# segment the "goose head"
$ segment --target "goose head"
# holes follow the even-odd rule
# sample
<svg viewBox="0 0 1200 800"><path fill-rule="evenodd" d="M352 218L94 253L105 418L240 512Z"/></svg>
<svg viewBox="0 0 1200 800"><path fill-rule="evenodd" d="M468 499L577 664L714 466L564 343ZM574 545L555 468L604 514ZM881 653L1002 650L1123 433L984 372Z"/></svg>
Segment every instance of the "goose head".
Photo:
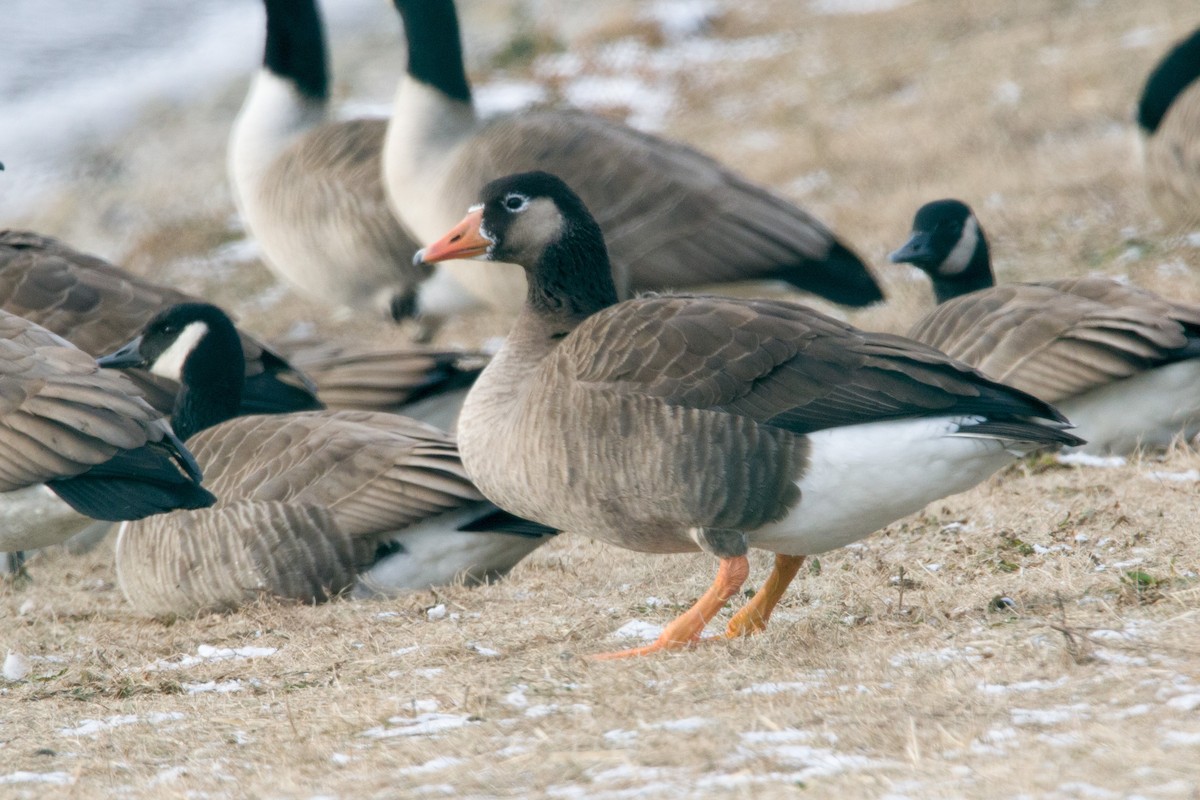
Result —
<svg viewBox="0 0 1200 800"><path fill-rule="evenodd" d="M165 309L147 323L141 334L113 353L96 359L99 366L118 369L139 368L182 384L171 420L178 435L186 439L193 433L238 415L245 378L245 362L237 330L227 315L218 307L205 303L184 303Z"/></svg>
<svg viewBox="0 0 1200 800"><path fill-rule="evenodd" d="M582 318L618 301L611 266L601 229L577 194L560 178L545 172L525 172L498 179L484 187L479 203L470 208L466 217L441 239L417 252L415 262L431 264L452 259L474 259L518 264L525 269L529 285L527 305L538 311Z"/></svg>
<svg viewBox="0 0 1200 800"><path fill-rule="evenodd" d="M910 263L930 276L939 303L949 298L994 285L987 242L982 229L968 205L956 199L945 199L928 203L919 209L915 216L909 241L889 255L889 260L895 263Z"/></svg>

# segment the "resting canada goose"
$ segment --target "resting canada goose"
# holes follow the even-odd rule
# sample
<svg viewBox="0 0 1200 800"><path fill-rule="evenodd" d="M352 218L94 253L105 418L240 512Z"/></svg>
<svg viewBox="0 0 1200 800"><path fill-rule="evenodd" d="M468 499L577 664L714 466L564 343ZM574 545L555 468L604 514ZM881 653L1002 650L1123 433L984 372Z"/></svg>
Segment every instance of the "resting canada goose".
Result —
<svg viewBox="0 0 1200 800"><path fill-rule="evenodd" d="M107 366L142 366L182 384L172 423L205 470L209 485L220 499L213 508L124 525L117 544L118 581L130 602L143 612L184 614L234 608L262 594L314 603L348 589L367 594L426 587L465 577L480 580L504 573L554 531L495 512L465 476L453 439L440 431L397 415L358 411L322 411L236 417L244 372L234 326L216 306L195 303L176 306L151 319L141 336L99 362ZM477 531L482 516L488 532Z"/></svg>
<svg viewBox="0 0 1200 800"><path fill-rule="evenodd" d="M452 0L393 0L403 20L408 47L408 73L401 78L384 149L386 188L397 216L420 241L429 241L452 225L488 181L519 170L544 169L560 175L579 191L603 229L614 261L618 293L746 280L781 280L844 305L863 306L882 300L882 293L866 266L821 223L794 205L749 182L692 149L587 113L535 108L482 121L475 113L463 64L456 13ZM485 276L462 264L443 265L478 300L517 313L526 294L521 270L515 266L497 267Z"/></svg>
<svg viewBox="0 0 1200 800"><path fill-rule="evenodd" d="M111 351L128 340L160 310L178 303L195 300L191 296L138 277L99 258L76 251L58 240L27 231L1 230L0 235L0 308L42 325L93 356ZM321 408L312 382L261 341L239 331L247 369L243 413L261 413ZM144 373L128 374L153 406L167 414L174 405L176 386Z"/></svg>
<svg viewBox="0 0 1200 800"><path fill-rule="evenodd" d="M31 497L8 494L44 484L79 513L101 520L132 520L178 508L203 508L215 502L213 496L200 485L201 473L195 461L157 411L148 405L123 375L100 369L94 359L55 334L21 317L0 311L0 494L0 550L13 551L59 543L78 528L63 529L52 514L28 525L23 513Z"/></svg>
<svg viewBox="0 0 1200 800"><path fill-rule="evenodd" d="M1189 439L1200 432L1200 307L1177 303L1108 278L1090 277L995 286L986 236L970 208L959 200L941 200L924 205L916 214L911 239L889 257L894 261L911 263L930 275L939 305L914 325L908 335L978 368L989 376L1055 404L1088 442L1082 450L1095 453L1126 453L1140 446L1164 447L1181 435Z"/></svg>
<svg viewBox="0 0 1200 800"><path fill-rule="evenodd" d="M796 303L680 295L646 296L619 304L601 231L578 196L555 176L534 172L499 179L483 189L482 200L453 231L417 255L427 261L474 257L523 265L529 281L526 304L507 340L470 391L458 425L465 469L485 496L513 514L648 553L706 550L722 560L714 586L651 645L608 656L636 655L690 644L748 576L747 549L752 546L776 552L775 568L765 585L728 625L727 636L760 631L804 557L848 544L940 497L965 490L1031 449L1079 443L1052 406L991 380L931 348L898 336L863 332Z"/></svg>
<svg viewBox="0 0 1200 800"><path fill-rule="evenodd" d="M1137 121L1142 137L1144 166L1150 200L1166 222L1186 233L1200 228L1200 79L1200 29L1176 44L1149 75L1138 103Z"/></svg>
<svg viewBox="0 0 1200 800"><path fill-rule="evenodd" d="M230 134L228 167L235 198L245 224L259 244L265 263L277 276L311 300L356 309L370 309L398 321L415 313L415 288L431 271L411 263L417 247L392 214L383 188L381 154L387 122L384 118L328 122L328 83L324 37L320 18L314 0L266 0L266 44L262 67L257 74Z"/></svg>

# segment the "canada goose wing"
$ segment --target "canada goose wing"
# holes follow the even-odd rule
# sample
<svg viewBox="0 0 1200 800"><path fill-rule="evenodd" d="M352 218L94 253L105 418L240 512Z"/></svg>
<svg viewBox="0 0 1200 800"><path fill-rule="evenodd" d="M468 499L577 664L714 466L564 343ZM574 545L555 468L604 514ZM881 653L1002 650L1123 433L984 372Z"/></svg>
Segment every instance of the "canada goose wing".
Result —
<svg viewBox="0 0 1200 800"><path fill-rule="evenodd" d="M166 430L159 413L149 406L120 374L100 369L92 358L57 336L21 318L0 311L0 448L6 453L0 466L0 491L7 491L57 478L75 475L112 458L119 450L139 448L148 442L162 439Z"/></svg>
<svg viewBox="0 0 1200 800"><path fill-rule="evenodd" d="M452 174L457 210L473 205L485 180L537 168L558 175L579 194L600 225L617 271L618 290L637 290L743 280L780 279L838 301L860 306L883 298L869 270L823 224L798 207L745 180L698 151L583 112L537 109L496 119L472 139Z"/></svg>
<svg viewBox="0 0 1200 800"><path fill-rule="evenodd" d="M264 596L288 598L307 603L322 602L352 586L359 571L371 563L376 546L367 539L350 536L337 525L333 511L308 503L242 499L205 510L157 516L138 522L136 531L124 532L118 542L116 559L120 586L132 606L147 614L187 614L231 610Z"/></svg>
<svg viewBox="0 0 1200 800"><path fill-rule="evenodd" d="M482 499L462 469L454 442L447 434L397 415L357 411L322 411L270 416L239 417L200 432L189 439L189 446L205 469L209 487L222 501L238 499L308 503L329 508L347 536L366 535L396 530L423 518Z"/></svg>
<svg viewBox="0 0 1200 800"><path fill-rule="evenodd" d="M273 218L302 221L306 232L305 240L310 246L326 249L327 255L314 254L314 258L325 263L340 263L349 248L344 240L348 230L354 230L354 248L367 246L366 262L389 266L415 284L432 274L432 267L413 264L413 256L420 246L410 237L388 206L382 175L382 151L388 120L383 118L348 120L323 124L304 135L270 164L261 182L260 197Z"/></svg>
<svg viewBox="0 0 1200 800"><path fill-rule="evenodd" d="M309 375L319 388L320 396L328 407L373 410L394 410L427 397L457 390L470 386L486 364L487 358L483 353L410 346L399 348L349 341L309 341L284 344L289 361Z"/></svg>
<svg viewBox="0 0 1200 800"><path fill-rule="evenodd" d="M198 302L197 298L133 275L101 259L73 249L55 239L26 231L0 230L0 308L51 330L93 356L105 355L130 340L158 311L181 302ZM320 408L313 389L307 379L256 339L239 330L246 358L248 379L243 399L248 412L271 412ZM167 414L171 409L178 389L177 384L139 370L126 373L154 407Z"/></svg>
<svg viewBox="0 0 1200 800"><path fill-rule="evenodd" d="M1174 304L1152 294L1102 278L1085 278L1033 284L1004 285L954 298L939 305L911 329L908 335L971 365L995 379L1053 403L1180 358L1193 356L1200 342L1200 309Z"/></svg>
<svg viewBox="0 0 1200 800"><path fill-rule="evenodd" d="M543 369L561 371L570 381L593 392L650 396L672 406L722 411L796 433L876 421L940 414L993 414L1061 420L1061 416L1045 403L998 385L931 348L901 337L860 331L803 306L780 301L729 301L676 295L644 298L609 307L583 322L551 356ZM1023 432L1036 441L1039 431L1031 427ZM986 423L975 431L987 433Z"/></svg>

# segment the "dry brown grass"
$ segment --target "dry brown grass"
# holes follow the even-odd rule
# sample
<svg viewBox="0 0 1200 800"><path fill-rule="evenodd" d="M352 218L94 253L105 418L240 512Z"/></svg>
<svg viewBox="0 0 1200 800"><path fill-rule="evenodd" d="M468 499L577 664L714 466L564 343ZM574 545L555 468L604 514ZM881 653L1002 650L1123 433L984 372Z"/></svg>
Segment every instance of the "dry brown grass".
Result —
<svg viewBox="0 0 1200 800"><path fill-rule="evenodd" d="M33 656L34 680L0 687L0 782L19 772L58 774L67 784L0 783L0 795L172 797L255 796L774 797L805 787L817 797L1200 797L1200 545L1194 483L1150 476L1200 469L1200 454L1183 451L1115 469L1067 469L1045 461L1016 466L965 495L944 500L857 546L824 556L796 583L764 637L632 662L595 664L581 656L619 644L610 635L631 619L663 624L704 589L714 572L709 557L645 557L567 535L533 555L501 585L315 608L261 605L236 614L170 622L135 618L115 589L110 548L79 559L48 551L31 561L32 585L0 590L1 645ZM1184 242L1163 239L1142 198L1127 119L1141 77L1168 42L1200 19L1185 0L1127 3L919 1L881 15L819 17L798 1L756 0L731 7L716 29L724 38L785 34L787 46L770 58L708 66L669 77L680 94L667 128L811 207L875 263L903 239L916 206L938 196L956 195L974 204L990 234L1002 279L1102 272L1200 302L1200 254ZM166 260L171 279L232 304L250 326L275 335L306 318L322 329L400 336L367 323L347 324L302 303L246 300L269 280L256 267L212 273L177 263L228 239L219 147L181 135L185 127L221 130L237 101L234 91L163 125L157 140L180 134L197 173L184 179L152 169L134 141L107 154L129 179L105 182L104 214L89 211L87 196L30 217L37 226L117 255L137 252L140 271ZM610 37L642 34L644 22L547 3L546 29L593 60ZM929 303L928 288L898 268L879 266L894 302L850 316L860 325L901 330ZM274 655L148 671L150 664L196 654L201 646L278 648ZM452 324L442 338L469 344L503 331L504 320L483 316ZM408 720L437 712L453 727L430 735L399 735ZM513 20L514 15L470 5L467 20ZM236 680L237 691L189 693L189 685ZM134 238L113 221L140 217L159 209ZM1149 46L1121 47L1123 35L1148 27ZM92 733L79 726L120 716L133 721ZM480 50L499 52L505 43L492 28ZM758 557L750 584L762 579L768 560Z"/></svg>

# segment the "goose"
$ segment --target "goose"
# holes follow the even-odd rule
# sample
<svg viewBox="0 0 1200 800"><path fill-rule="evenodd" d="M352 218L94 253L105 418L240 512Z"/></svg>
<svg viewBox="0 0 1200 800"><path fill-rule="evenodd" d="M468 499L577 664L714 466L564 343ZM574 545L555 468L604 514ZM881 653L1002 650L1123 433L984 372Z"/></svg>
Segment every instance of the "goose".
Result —
<svg viewBox="0 0 1200 800"><path fill-rule="evenodd" d="M1038 399L989 379L927 346L895 335L866 333L795 302L652 294L619 303L601 229L580 198L557 176L532 171L490 182L461 224L417 255L428 263L468 258L523 265L528 281L527 300L504 344L470 390L458 425L463 465L484 496L515 515L636 550L663 553L703 550L719 558L718 575L708 592L649 645L599 657L626 657L689 645L748 577L748 547L776 552L775 567L761 590L728 622L727 637L760 631L805 557L847 545L941 497L965 490L1029 451L1079 443L1058 411Z"/></svg>
<svg viewBox="0 0 1200 800"><path fill-rule="evenodd" d="M182 384L171 422L195 455L219 501L211 509L185 511L123 525L116 546L118 582L132 606L151 615L186 614L233 609L262 595L318 603L345 591L360 597L423 588L464 578L481 581L502 575L555 531L499 512L484 500L465 475L452 437L436 429L398 415L361 411L319 411L236 417L244 377L236 328L218 307L192 302L164 310L147 324L140 336L98 362L113 368L141 367Z"/></svg>
<svg viewBox="0 0 1200 800"><path fill-rule="evenodd" d="M53 238L28 231L0 230L0 308L42 325L92 355L104 354L128 340L161 309L178 303L196 300L187 294L138 277L102 259L80 252ZM308 377L292 367L267 344L239 330L247 372L243 411L249 414L321 408L316 388ZM167 414L173 407L177 386L143 373L127 374L154 407Z"/></svg>
<svg viewBox="0 0 1200 800"><path fill-rule="evenodd" d="M133 520L178 508L203 508L216 500L201 484L201 473L196 462L159 413L143 400L134 385L121 374L101 369L93 358L38 324L0 310L0 494L0 550L15 552L62 542L78 528L73 522L64 526L61 520L75 515L51 508L39 498L43 484L77 513L103 521ZM31 505L37 514L31 519L25 515Z"/></svg>
<svg viewBox="0 0 1200 800"><path fill-rule="evenodd" d="M376 313L398 321L415 315L417 286L431 271L412 262L417 246L391 213L382 183L381 156L387 121L382 119L329 120L325 43L320 16L314 0L266 0L266 42L263 61L233 126L228 144L228 171L236 204L247 228L258 243L267 267L280 279L312 301Z"/></svg>
<svg viewBox="0 0 1200 800"><path fill-rule="evenodd" d="M1138 103L1136 118L1141 137L1140 141L1148 193L1152 204L1167 223L1183 232L1191 232L1200 227L1200 80L1200 28L1173 46L1147 78Z"/></svg>
<svg viewBox="0 0 1200 800"><path fill-rule="evenodd" d="M912 264L929 275L939 305L915 323L907 335L973 366L985 374L1055 404L1087 442L1080 450L1094 454L1124 454L1141 447L1165 447L1178 437L1193 438L1200 430L1200 307L1173 301L1109 278L1088 277L995 286L987 239L972 209L960 200L946 199L925 204L916 214L910 240L889 257L894 262Z"/></svg>
<svg viewBox="0 0 1200 800"><path fill-rule="evenodd" d="M430 241L452 225L488 181L510 173L536 169L557 173L577 189L603 228L613 260L619 296L646 289L679 288L732 281L779 280L845 305L866 306L882 299L882 292L864 263L813 216L692 149L580 111L537 108L483 120L476 114L463 65L457 16L452 0L393 0L403 21L408 47L407 73L400 80L383 152L385 187L397 216L420 241ZM496 268L484 276L467 265L449 263L441 268L478 300L514 314L520 310L525 292L521 269L513 264Z"/></svg>

